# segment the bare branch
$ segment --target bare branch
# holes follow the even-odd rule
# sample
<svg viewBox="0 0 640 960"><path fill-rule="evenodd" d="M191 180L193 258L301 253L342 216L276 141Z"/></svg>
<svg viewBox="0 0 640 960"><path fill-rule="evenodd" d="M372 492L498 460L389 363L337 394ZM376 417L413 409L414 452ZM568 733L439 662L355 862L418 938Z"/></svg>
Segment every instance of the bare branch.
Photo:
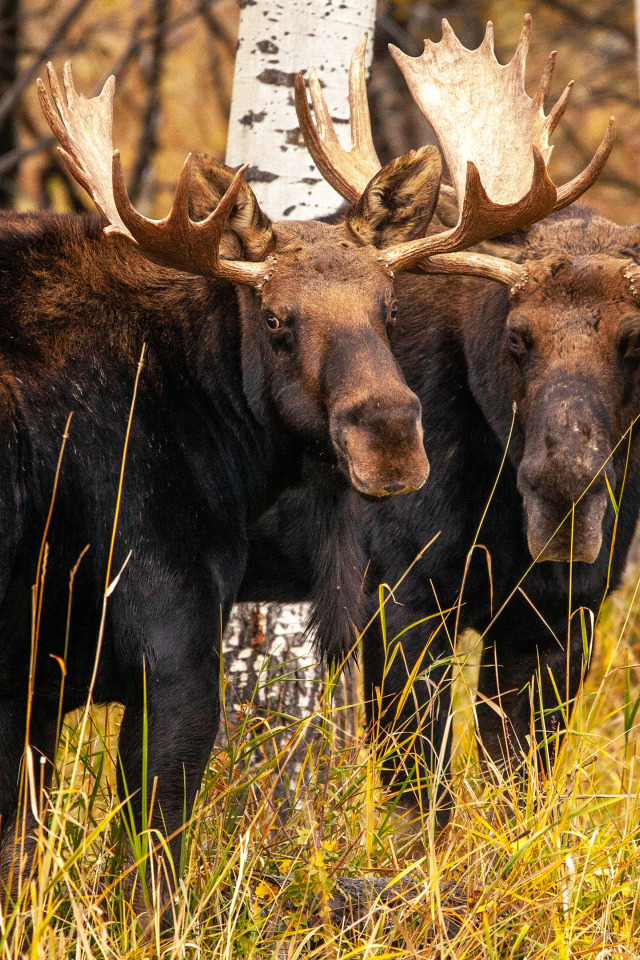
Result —
<svg viewBox="0 0 640 960"><path fill-rule="evenodd" d="M118 80L124 75L132 62L150 41L150 37L140 35L147 21L147 16L141 16L136 21L132 29L130 43L113 65L93 88L92 96L96 96L103 87L107 76L113 75ZM44 135L28 146L14 150L0 157L0 176L6 175L16 168L26 159L41 152L51 149L57 142L56 137L49 135ZM200 11L196 9L188 12L172 20L168 25L166 31L167 39L196 17ZM40 64L43 59L39 54Z"/></svg>

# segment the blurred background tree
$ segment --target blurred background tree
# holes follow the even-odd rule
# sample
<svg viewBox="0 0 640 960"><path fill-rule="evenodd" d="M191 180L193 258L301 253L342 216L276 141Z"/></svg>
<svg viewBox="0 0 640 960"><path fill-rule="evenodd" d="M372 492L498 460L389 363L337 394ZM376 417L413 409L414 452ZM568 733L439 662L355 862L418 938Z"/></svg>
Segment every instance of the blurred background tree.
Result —
<svg viewBox="0 0 640 960"><path fill-rule="evenodd" d="M65 175L39 110L33 82L50 58L57 66L71 56L79 90L95 93L111 72L118 78L118 104L114 140L122 153L133 197L146 213L161 215L167 211L178 171L188 150L201 149L219 158L224 157L238 23L238 6L247 0L0 0L0 203L18 210L90 208L87 200ZM496 53L503 62L512 55L525 11L534 17L533 43L529 58L530 91L534 91L548 52L556 48L559 52L551 100L559 95L568 79L577 81L570 107L553 140L556 146L551 166L556 182L563 182L584 166L599 141L609 115L617 117L618 140L603 176L589 195L589 202L621 224L640 221L640 83L634 11L640 0L548 0L379 0L370 95L375 142L382 162L434 137L410 98L386 48L391 41L410 54L420 54L423 38L439 39L441 17L447 17L466 46L478 46L488 18L496 23Z"/></svg>

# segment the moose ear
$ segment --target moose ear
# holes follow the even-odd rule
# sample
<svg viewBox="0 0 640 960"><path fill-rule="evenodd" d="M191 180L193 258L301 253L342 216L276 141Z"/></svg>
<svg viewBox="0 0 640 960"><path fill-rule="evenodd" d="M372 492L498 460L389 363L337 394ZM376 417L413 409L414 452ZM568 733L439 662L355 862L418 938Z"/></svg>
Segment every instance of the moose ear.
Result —
<svg viewBox="0 0 640 960"><path fill-rule="evenodd" d="M223 257L259 261L264 260L273 241L272 222L262 211L251 188L243 183L232 211L228 218L219 251ZM191 174L189 190L189 217L195 221L203 220L213 211L233 180L235 171L204 153L197 153L192 156Z"/></svg>
<svg viewBox="0 0 640 960"><path fill-rule="evenodd" d="M372 179L359 199L347 214L346 221L353 234L364 244L370 244L382 248L413 239L424 234L433 216L438 200L442 164L439 151L433 144L407 153L386 165Z"/></svg>

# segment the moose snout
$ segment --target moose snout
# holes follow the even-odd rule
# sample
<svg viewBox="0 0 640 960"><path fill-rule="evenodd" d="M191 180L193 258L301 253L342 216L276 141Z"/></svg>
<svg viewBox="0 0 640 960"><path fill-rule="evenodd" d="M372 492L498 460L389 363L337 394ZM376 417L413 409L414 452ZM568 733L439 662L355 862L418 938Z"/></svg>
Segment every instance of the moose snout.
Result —
<svg viewBox="0 0 640 960"><path fill-rule="evenodd" d="M390 403L377 398L359 402L355 407L335 412L332 418L332 437L341 457L346 463L352 485L360 492L378 497L413 491L421 487L429 475L429 463L424 449L420 405L416 397L407 390L407 396L400 403L396 400Z"/></svg>
<svg viewBox="0 0 640 960"><path fill-rule="evenodd" d="M522 497L526 516L528 546L533 559L566 561L577 560L591 563L597 558L602 544L602 527L608 500L605 473L613 488L616 476L610 463L605 464L609 450L606 433L593 408L581 399L570 400L563 396L560 403L550 404L528 431L524 454L518 472L518 489Z"/></svg>
<svg viewBox="0 0 640 960"><path fill-rule="evenodd" d="M527 542L532 559L543 560L594 562L598 557L602 544L602 526L607 504L606 494L600 490L574 504L570 502L561 504L527 492L525 487L523 500L527 521Z"/></svg>

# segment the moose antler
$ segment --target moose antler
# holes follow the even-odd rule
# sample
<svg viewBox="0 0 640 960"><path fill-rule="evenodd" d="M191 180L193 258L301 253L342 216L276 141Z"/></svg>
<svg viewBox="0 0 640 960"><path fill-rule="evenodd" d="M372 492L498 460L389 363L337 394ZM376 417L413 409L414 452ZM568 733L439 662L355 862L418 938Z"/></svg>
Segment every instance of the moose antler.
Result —
<svg viewBox="0 0 640 960"><path fill-rule="evenodd" d="M157 221L145 218L134 209L127 194L119 154L112 146L114 76L108 78L100 95L89 100L75 91L70 62L66 62L63 70L66 104L62 95L55 70L49 62L47 69L53 105L49 101L43 82L38 78L37 85L41 107L48 123L61 145L59 150L73 177L85 188L108 223L105 232L121 235L140 248L147 258L163 266L192 273L215 276L260 288L271 273L270 262L224 261L219 255L220 243L227 219L233 208L243 184L244 167L239 170L213 212L203 221L193 222L188 211L191 153L186 159L180 175L169 216Z"/></svg>
<svg viewBox="0 0 640 960"><path fill-rule="evenodd" d="M573 202L597 179L611 151L615 135L612 117L600 147L583 173L558 190L546 172L552 148L547 141L566 109L572 87L570 83L549 116L545 116L543 108L550 86L556 54L549 56L535 99L529 98L523 85L532 18L527 14L515 55L507 66L499 65L493 51L493 25L488 22L483 43L473 52L461 45L447 21L443 20L443 36L439 43L426 42L421 58L409 57L389 46L414 98L436 132L450 169L460 214L455 228L384 249L383 257L390 269L409 270L426 257L460 251L481 241L526 226ZM309 79L317 124L312 121L301 75L296 81L296 105L301 128L310 153L324 176L351 203L361 193L363 180L369 180L379 167L363 143L362 118L367 116L363 66L365 40L355 52L350 73L350 102L358 117L353 149L348 152L339 147L317 80ZM464 272L463 256L458 254L448 270L445 256L419 267L426 272ZM469 261L469 274L489 276L490 267L476 253ZM495 278L503 282L511 270L500 267Z"/></svg>
<svg viewBox="0 0 640 960"><path fill-rule="evenodd" d="M368 36L366 32L353 53L349 73L349 100L352 146L350 151L344 149L337 138L315 69L311 68L309 78L309 90L314 108L315 124L309 108L303 74L298 72L295 83L295 102L297 114L305 143L323 178L349 203L355 203L363 193L368 183L381 168L373 143L366 89L365 66L365 53Z"/></svg>

